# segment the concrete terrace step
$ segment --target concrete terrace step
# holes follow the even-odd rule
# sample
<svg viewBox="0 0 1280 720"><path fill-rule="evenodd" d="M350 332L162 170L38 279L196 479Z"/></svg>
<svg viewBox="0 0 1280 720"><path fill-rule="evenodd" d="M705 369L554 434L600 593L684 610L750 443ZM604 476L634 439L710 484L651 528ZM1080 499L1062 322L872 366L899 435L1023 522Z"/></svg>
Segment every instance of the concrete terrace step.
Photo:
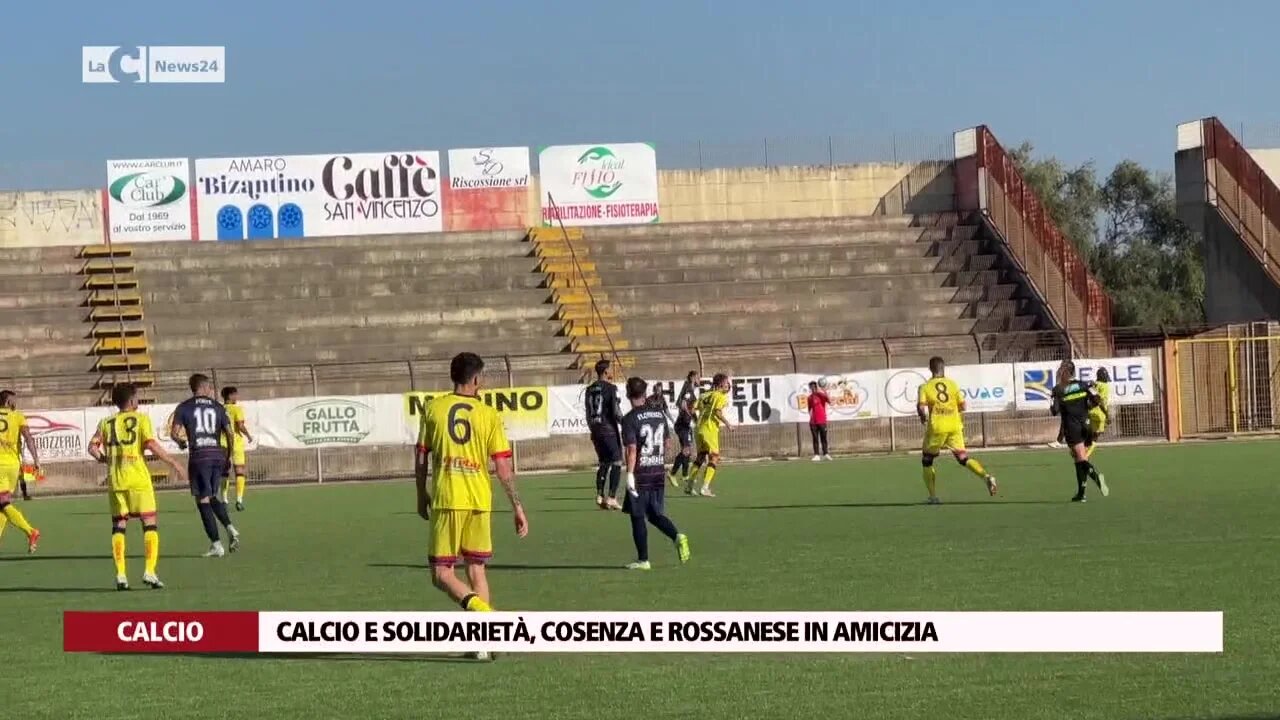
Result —
<svg viewBox="0 0 1280 720"><path fill-rule="evenodd" d="M514 341L555 337L560 327L559 323L543 321L499 324L439 325L387 327L341 327L309 328L304 332L286 332L266 330L245 332L222 332L215 334L155 334L151 341L154 354L225 350L282 350L359 345L386 346L426 343L483 341L504 339Z"/></svg>
<svg viewBox="0 0 1280 720"><path fill-rule="evenodd" d="M996 255L975 255L968 257L933 257L846 261L832 261L821 263L784 263L756 264L735 267L726 265L694 268L664 268L633 270L599 270L602 286L607 293L610 287L638 284L642 282L650 284L748 281L759 280L883 275L896 275L994 270L999 262Z"/></svg>
<svg viewBox="0 0 1280 720"><path fill-rule="evenodd" d="M1008 332L1034 330L1036 325L1035 317L1018 316L991 320L957 319L936 319L878 323L837 324L789 328L727 329L716 331L699 330L695 332L674 328L656 332L629 333L633 351L701 346L842 340L941 336L967 334L973 332Z"/></svg>
<svg viewBox="0 0 1280 720"><path fill-rule="evenodd" d="M269 366L302 365L317 363L376 362L422 359L447 360L460 351L472 351L488 357L525 354L558 353L568 344L566 338L539 338L425 342L408 345L360 345L318 348L304 348L284 350L271 349L263 350L166 353L156 356L155 365L157 369L169 371L222 368L237 368Z"/></svg>
<svg viewBox="0 0 1280 720"><path fill-rule="evenodd" d="M351 297L232 303L204 307L191 305L158 305L148 308L146 319L161 332L182 330L183 325L225 327L229 330L249 330L256 327L279 327L283 329L299 329L318 326L366 326L373 317L395 317L398 324L423 324L434 323L457 324L540 320L549 319L555 309L550 305L492 304L455 307L440 303L428 296L385 296L381 297Z"/></svg>
<svg viewBox="0 0 1280 720"><path fill-rule="evenodd" d="M134 259L164 257L237 255L263 252L294 251L313 253L318 250L352 250L385 249L426 246L457 249L481 245L488 246L511 245L519 248L527 232L523 230L491 231L319 237L290 240L277 239L230 242L205 241L194 242L141 243L128 246Z"/></svg>
<svg viewBox="0 0 1280 720"><path fill-rule="evenodd" d="M43 310L56 310L69 311L83 306L86 296L86 292L71 290L55 290L53 291L37 291L21 293L8 293L0 294L0 313L11 310L27 313Z"/></svg>
<svg viewBox="0 0 1280 720"><path fill-rule="evenodd" d="M400 248L334 249L311 253L283 250L267 252L227 254L199 253L174 257L165 256L138 259L138 269L140 273L160 271L217 269L243 269L292 268L326 266L335 267L370 264L378 265L403 263L436 264L451 266L472 263L483 265L508 260L523 260L527 254L527 248L513 244L498 246L474 246L467 248L420 246Z"/></svg>
<svg viewBox="0 0 1280 720"><path fill-rule="evenodd" d="M905 309L932 306L957 306L986 301L1007 301L1015 298L1018 287L1014 285L998 285L989 287L943 288L901 291L839 291L800 294L796 293L718 298L697 298L638 301L620 301L611 299L611 304L620 314L625 327L635 320L653 316L681 316L724 313L755 315L786 313L841 313L843 317L856 317L868 308L892 307Z"/></svg>
<svg viewBox="0 0 1280 720"><path fill-rule="evenodd" d="M139 276L143 287L147 287L148 279L158 273L257 273L276 274L277 279L308 270L324 270L355 273L364 278L371 268L379 270L386 274L431 275L443 276L462 275L476 275L495 276L535 272L538 259L530 257L505 257L473 262L455 261L451 258L423 262L413 261L380 262L369 260L358 263L331 263L324 256L307 258L304 254L278 256L287 262L272 264L259 263L254 255L247 254L225 258L198 257L161 261L141 265Z"/></svg>
<svg viewBox="0 0 1280 720"><path fill-rule="evenodd" d="M970 226L953 228L901 228L872 230L846 234L822 234L802 233L712 236L704 238L688 238L659 236L649 237L619 238L608 241L591 236L582 242L590 258L621 255L718 250L723 251L764 250L775 248L901 244L908 245L949 240L967 240L976 237L977 227Z"/></svg>
<svg viewBox="0 0 1280 720"><path fill-rule="evenodd" d="M492 305L529 307L546 304L549 292L535 287L505 290L498 292L488 289L476 290L450 289L444 292L438 279L425 279L366 283L331 283L245 286L234 283L221 286L144 291L144 304L164 313L163 306L190 303L211 304L216 311L228 303L301 300L401 297L413 297L414 307L470 307Z"/></svg>
<svg viewBox="0 0 1280 720"><path fill-rule="evenodd" d="M541 287L546 277L536 271L536 261L524 258L514 265L486 266L479 264L450 265L446 263L425 265L407 264L334 267L247 269L156 272L143 274L141 289L145 297L149 292L190 291L217 291L230 299L239 288L274 288L282 286L309 288L321 291L325 288L343 288L345 292L336 294L362 294L366 287L373 293L380 287L388 289L382 294L394 294L394 288L406 288L405 292L466 292L486 290L499 294L508 290L526 290Z"/></svg>
<svg viewBox="0 0 1280 720"><path fill-rule="evenodd" d="M854 308L839 307L829 310L816 302L812 305L797 302L758 307L754 312L742 312L731 309L721 313L659 315L643 317L622 317L627 336L665 328L675 331L687 330L754 329L821 326L832 323L833 316L838 317L840 322L864 322L869 324L937 319L981 318L995 315L1004 316L1017 316L1024 305L1021 301L985 301L974 303L943 303L907 306L894 305Z"/></svg>
<svg viewBox="0 0 1280 720"><path fill-rule="evenodd" d="M976 254L981 249L978 241L948 241L944 243L879 244L777 248L759 250L715 252L696 251L642 255L628 255L599 259L596 266L599 271L610 269L640 270L670 268L692 268L726 266L739 267L755 265L802 264L860 260L881 260L903 258L918 258L932 255L943 256Z"/></svg>
<svg viewBox="0 0 1280 720"><path fill-rule="evenodd" d="M979 273L967 273L964 278L955 273L928 273L810 278L806 277L771 280L657 284L622 286L611 285L601 289L610 302L712 298L748 298L768 295L865 291L877 291L882 292L931 290L946 287L977 287L999 284L1000 277L997 271L986 271Z"/></svg>
<svg viewBox="0 0 1280 720"><path fill-rule="evenodd" d="M901 228L910 227L916 224L914 217L904 215L890 216L877 215L852 217L708 222L668 223L585 228L585 237L589 243L592 238L641 237L663 236L672 237L709 237L748 234L772 234L794 232L827 233L840 233L859 230Z"/></svg>

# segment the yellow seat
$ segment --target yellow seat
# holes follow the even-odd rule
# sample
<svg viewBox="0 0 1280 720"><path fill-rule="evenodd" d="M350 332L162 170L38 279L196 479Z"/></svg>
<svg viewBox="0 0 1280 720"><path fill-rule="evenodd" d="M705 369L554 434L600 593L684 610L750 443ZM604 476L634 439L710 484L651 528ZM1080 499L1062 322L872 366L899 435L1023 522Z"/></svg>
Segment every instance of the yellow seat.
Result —
<svg viewBox="0 0 1280 720"><path fill-rule="evenodd" d="M98 290L91 293L89 300L90 306L114 306L118 303L120 305L140 305L142 301L141 294L135 290Z"/></svg>
<svg viewBox="0 0 1280 720"><path fill-rule="evenodd" d="M94 274L86 278L83 288L87 290L100 290L116 288L135 288L139 285L137 278L133 276L126 276L106 274Z"/></svg>
<svg viewBox="0 0 1280 720"><path fill-rule="evenodd" d="M124 354L100 357L97 363L97 371L102 372L127 372L131 370L150 370L152 363L151 357L145 353Z"/></svg>
<svg viewBox="0 0 1280 720"><path fill-rule="evenodd" d="M132 260L123 259L99 258L87 260L80 274L129 274L135 271L135 265Z"/></svg>
<svg viewBox="0 0 1280 720"><path fill-rule="evenodd" d="M94 347L94 353L99 355L112 354L141 352L145 353L149 346L147 340L144 336L128 336L124 337L106 337L97 340Z"/></svg>
<svg viewBox="0 0 1280 720"><path fill-rule="evenodd" d="M127 247L116 245L109 246L104 244L100 245L85 246L80 249L79 257L85 259L97 258L124 257L132 257L132 250Z"/></svg>

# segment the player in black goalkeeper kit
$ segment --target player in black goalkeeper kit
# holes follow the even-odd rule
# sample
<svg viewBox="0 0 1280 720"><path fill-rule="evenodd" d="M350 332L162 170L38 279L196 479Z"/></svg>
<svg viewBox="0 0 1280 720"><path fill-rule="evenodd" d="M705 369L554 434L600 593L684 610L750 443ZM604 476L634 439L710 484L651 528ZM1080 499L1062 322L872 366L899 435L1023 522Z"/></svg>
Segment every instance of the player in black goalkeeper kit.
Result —
<svg viewBox="0 0 1280 720"><path fill-rule="evenodd" d="M621 478L622 453L619 430L622 414L616 386L612 383L611 364L609 360L599 360L595 366L597 381L588 386L584 394L585 417L598 461L596 477L596 505L602 509L620 509L616 496ZM604 491L608 480L608 494Z"/></svg>
<svg viewBox="0 0 1280 720"><path fill-rule="evenodd" d="M1088 480L1092 479L1097 485L1102 495L1106 497L1110 493L1105 478L1091 463L1088 457L1088 447L1092 445L1094 437L1089 418L1089 411L1100 404L1098 391L1092 382L1076 380L1076 367L1072 361L1066 360L1059 366L1058 381L1052 392L1051 412L1061 418L1061 434L1072 456L1075 466L1077 490L1072 502L1085 502Z"/></svg>
<svg viewBox="0 0 1280 720"><path fill-rule="evenodd" d="M630 516L633 538L637 553L637 560L627 565L628 569L649 570L647 520L674 542L681 563L687 562L690 556L688 538L679 532L674 524L665 514L664 499L666 478L665 471L665 453L670 423L666 412L646 397L647 383L641 378L633 377L627 380L626 390L632 409L622 420L622 440L625 450L627 473L627 495L622 509Z"/></svg>

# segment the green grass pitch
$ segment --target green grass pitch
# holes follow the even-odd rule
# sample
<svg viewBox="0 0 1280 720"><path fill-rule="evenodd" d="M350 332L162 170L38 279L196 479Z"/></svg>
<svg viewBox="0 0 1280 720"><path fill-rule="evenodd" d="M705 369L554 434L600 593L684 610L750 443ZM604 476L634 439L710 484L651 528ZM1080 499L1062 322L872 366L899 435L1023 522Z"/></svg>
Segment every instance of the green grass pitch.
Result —
<svg viewBox="0 0 1280 720"><path fill-rule="evenodd" d="M1010 718L1254 718L1280 715L1280 487L1275 476L1280 443L1263 441L1157 447L1102 448L1095 458L1110 480L1112 497L1072 506L1073 470L1062 452L977 453L1001 481L1002 495L989 500L981 483L949 460L940 464L941 507L925 507L916 457L727 466L717 480L719 499L672 498L669 513L692 541L694 560L683 568L655 531L652 573L620 570L633 554L624 516L592 510L590 473L522 479L533 532L517 542L505 511L497 518L492 583L497 606L515 610L1225 610L1225 652L1220 655L652 655L508 655L489 665L444 657L326 658L65 655L61 650L61 612L68 609L449 610L452 604L430 587L424 563L426 528L413 512L412 482L250 489L248 510L236 517L246 538L242 553L219 560L201 559L205 541L188 495L162 494L162 591L114 592L105 498L41 500L21 505L45 536L38 556L27 557L21 535L10 528L0 543L0 596L5 606L0 647L6 665L5 718L558 718ZM130 573L136 585L141 572L141 532L130 527Z"/></svg>

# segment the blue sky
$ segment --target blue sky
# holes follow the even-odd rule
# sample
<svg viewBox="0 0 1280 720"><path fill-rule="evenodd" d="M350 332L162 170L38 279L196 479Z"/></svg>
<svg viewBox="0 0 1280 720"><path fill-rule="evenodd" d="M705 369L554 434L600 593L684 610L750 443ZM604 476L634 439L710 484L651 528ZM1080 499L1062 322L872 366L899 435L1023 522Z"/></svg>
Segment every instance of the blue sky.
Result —
<svg viewBox="0 0 1280 720"><path fill-rule="evenodd" d="M894 0L568 2L449 2L382 0L340 3L222 0L218 2L44 2L13 0L0 15L0 187L82 187L102 184L105 159L450 148L480 145L645 140L657 143L661 164L695 164L700 139L706 164L744 164L761 155L768 137L771 163L826 155L826 137L853 157L911 157L941 146L952 130L986 122L1008 146L1025 139L1069 162L1093 160L1103 167L1127 157L1161 169L1171 169L1175 124L1214 113L1236 128L1242 123L1279 129L1280 1L1193 1ZM228 77L225 85L85 85L80 82L80 45L225 45Z"/></svg>

